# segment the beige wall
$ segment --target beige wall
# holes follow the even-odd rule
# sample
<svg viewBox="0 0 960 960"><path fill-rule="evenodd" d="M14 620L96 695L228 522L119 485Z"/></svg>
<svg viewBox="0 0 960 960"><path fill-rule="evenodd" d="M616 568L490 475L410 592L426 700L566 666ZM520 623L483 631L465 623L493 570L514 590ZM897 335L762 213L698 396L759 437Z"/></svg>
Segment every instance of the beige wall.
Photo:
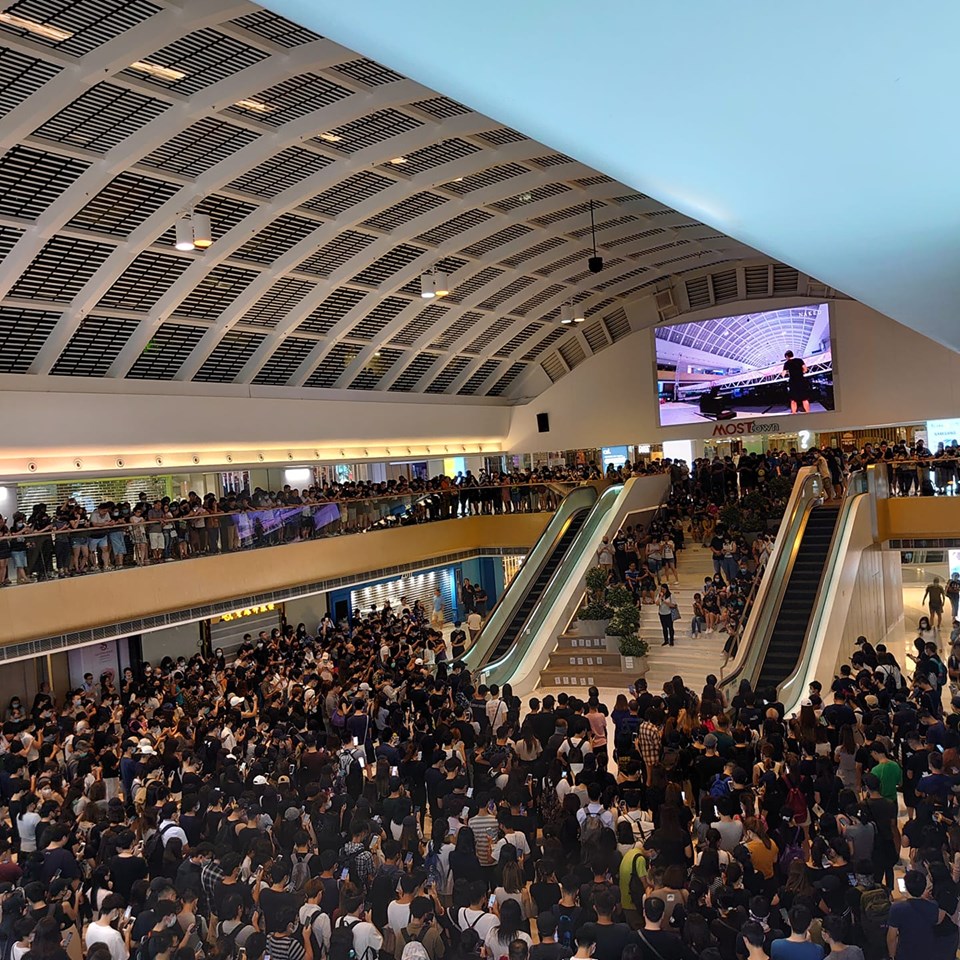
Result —
<svg viewBox="0 0 960 960"><path fill-rule="evenodd" d="M803 428L815 431L921 421L931 418L955 416L960 402L960 355L856 302L836 301L831 304L837 410L830 413L778 418L785 431ZM559 450L615 444L657 442L666 439L694 439L712 436L712 423L660 429L655 394L655 365L652 329L642 329L582 363L535 399L515 408L505 448L513 452ZM710 311L683 315L683 322L784 306L783 300L728 304ZM631 320L634 328L658 322L651 302L636 303ZM536 413L549 413L550 433L537 433Z"/></svg>
<svg viewBox="0 0 960 960"><path fill-rule="evenodd" d="M286 622L296 628L298 623L303 622L309 633L313 633L327 611L327 592L296 598L284 602L284 609Z"/></svg>
<svg viewBox="0 0 960 960"><path fill-rule="evenodd" d="M909 498L881 499L877 501L877 520L880 540L920 538L960 537L960 503L954 498L932 497L911 497Z"/></svg>
<svg viewBox="0 0 960 960"><path fill-rule="evenodd" d="M834 667L834 675L838 672L840 664L849 662L849 658L856 649L855 641L861 634L875 644L883 639L889 631L903 616L902 580L899 553L877 544L872 544L862 551L856 578L851 591L848 612Z"/></svg>
<svg viewBox="0 0 960 960"><path fill-rule="evenodd" d="M0 622L6 625L1 642L16 643L130 620L337 577L357 575L404 564L426 564L436 558L466 550L497 546L528 549L539 535L551 515L543 514L474 517L350 536L332 538L129 570L121 573L53 581L0 591Z"/></svg>
<svg viewBox="0 0 960 960"><path fill-rule="evenodd" d="M503 401L471 398L327 391L293 391L287 389L57 377L5 376L0 376L6 410L16 409L17 415L0 419L0 477L50 475L63 476L116 470L119 458L128 472L158 469L158 456L163 467L201 472L232 457L234 465L259 462L288 465L313 461L407 458L407 446L420 458L497 450L509 428L510 410Z"/></svg>

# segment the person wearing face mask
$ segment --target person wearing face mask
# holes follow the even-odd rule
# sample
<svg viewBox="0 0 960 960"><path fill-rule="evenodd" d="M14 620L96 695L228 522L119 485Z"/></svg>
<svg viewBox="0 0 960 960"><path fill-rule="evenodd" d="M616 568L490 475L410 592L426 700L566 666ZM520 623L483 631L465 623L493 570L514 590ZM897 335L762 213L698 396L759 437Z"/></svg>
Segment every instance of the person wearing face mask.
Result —
<svg viewBox="0 0 960 960"><path fill-rule="evenodd" d="M24 719L24 712L20 698L15 696L11 700L5 715L5 720L9 722L22 722Z"/></svg>
<svg viewBox="0 0 960 960"><path fill-rule="evenodd" d="M112 893L103 899L97 918L88 926L83 938L84 943L88 951L96 942L106 944L110 951L110 960L127 960L130 956L130 920L123 917L123 897L116 893Z"/></svg>

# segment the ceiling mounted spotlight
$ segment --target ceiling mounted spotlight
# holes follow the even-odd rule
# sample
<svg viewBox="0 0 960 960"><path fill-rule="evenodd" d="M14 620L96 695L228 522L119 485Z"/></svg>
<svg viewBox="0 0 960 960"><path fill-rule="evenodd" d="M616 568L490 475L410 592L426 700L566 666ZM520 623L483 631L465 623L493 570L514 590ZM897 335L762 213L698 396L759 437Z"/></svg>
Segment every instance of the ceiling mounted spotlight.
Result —
<svg viewBox="0 0 960 960"><path fill-rule="evenodd" d="M436 294L435 276L431 273L423 273L420 278L421 288L421 298L426 299L431 299L435 298Z"/></svg>
<svg viewBox="0 0 960 960"><path fill-rule="evenodd" d="M568 300L561 305L560 314L560 321L562 325L570 325L573 321L573 308Z"/></svg>
<svg viewBox="0 0 960 960"><path fill-rule="evenodd" d="M440 271L434 272L435 288L435 293L436 297L444 297L448 296L450 292L447 273Z"/></svg>
<svg viewBox="0 0 960 960"><path fill-rule="evenodd" d="M199 249L205 249L211 246L213 242L211 230L211 221L209 215L201 213L194 213L190 216L193 228L193 242L195 247Z"/></svg>
<svg viewBox="0 0 960 960"><path fill-rule="evenodd" d="M588 268L590 272L595 273L601 272L603 268L603 258L597 254L594 212L594 201L590 200L590 207L591 231L592 236L593 254L588 260Z"/></svg>
<svg viewBox="0 0 960 960"><path fill-rule="evenodd" d="M572 304L572 315L573 323L578 324L585 322L585 312L581 305Z"/></svg>
<svg viewBox="0 0 960 960"><path fill-rule="evenodd" d="M176 233L175 248L180 251L191 251L195 249L193 229L193 225L189 216L183 216L176 222Z"/></svg>

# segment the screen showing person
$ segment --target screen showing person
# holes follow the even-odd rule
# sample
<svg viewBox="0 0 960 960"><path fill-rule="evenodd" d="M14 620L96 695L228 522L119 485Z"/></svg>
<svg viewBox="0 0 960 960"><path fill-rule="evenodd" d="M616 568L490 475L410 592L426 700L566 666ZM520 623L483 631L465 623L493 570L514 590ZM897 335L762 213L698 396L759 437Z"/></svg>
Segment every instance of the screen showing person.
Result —
<svg viewBox="0 0 960 960"><path fill-rule="evenodd" d="M824 303L661 326L654 329L660 426L717 421L779 417L835 410L829 305Z"/></svg>

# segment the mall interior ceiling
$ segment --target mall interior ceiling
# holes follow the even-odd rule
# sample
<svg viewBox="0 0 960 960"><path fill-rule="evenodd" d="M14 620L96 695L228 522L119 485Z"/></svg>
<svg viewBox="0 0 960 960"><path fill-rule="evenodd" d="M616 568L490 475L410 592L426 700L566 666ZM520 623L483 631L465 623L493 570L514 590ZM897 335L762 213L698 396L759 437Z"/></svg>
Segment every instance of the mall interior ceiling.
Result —
<svg viewBox="0 0 960 960"><path fill-rule="evenodd" d="M309 4L284 14L241 0L0 0L0 386L19 415L0 424L0 476L321 460L504 450L517 443L525 450L661 439L655 436L558 437L532 442L525 421L543 399L583 390L570 374L585 370L600 384L626 362L653 423L658 390L650 329L659 323L785 306L851 302L847 294L799 268L719 229L712 211L664 202L670 190L644 191L583 159L600 154L531 138L539 123L506 125L510 111L484 96L454 99L450 88L426 87L407 57L372 59L373 38L359 34L351 48L343 15ZM311 20L329 11L329 29Z"/></svg>

